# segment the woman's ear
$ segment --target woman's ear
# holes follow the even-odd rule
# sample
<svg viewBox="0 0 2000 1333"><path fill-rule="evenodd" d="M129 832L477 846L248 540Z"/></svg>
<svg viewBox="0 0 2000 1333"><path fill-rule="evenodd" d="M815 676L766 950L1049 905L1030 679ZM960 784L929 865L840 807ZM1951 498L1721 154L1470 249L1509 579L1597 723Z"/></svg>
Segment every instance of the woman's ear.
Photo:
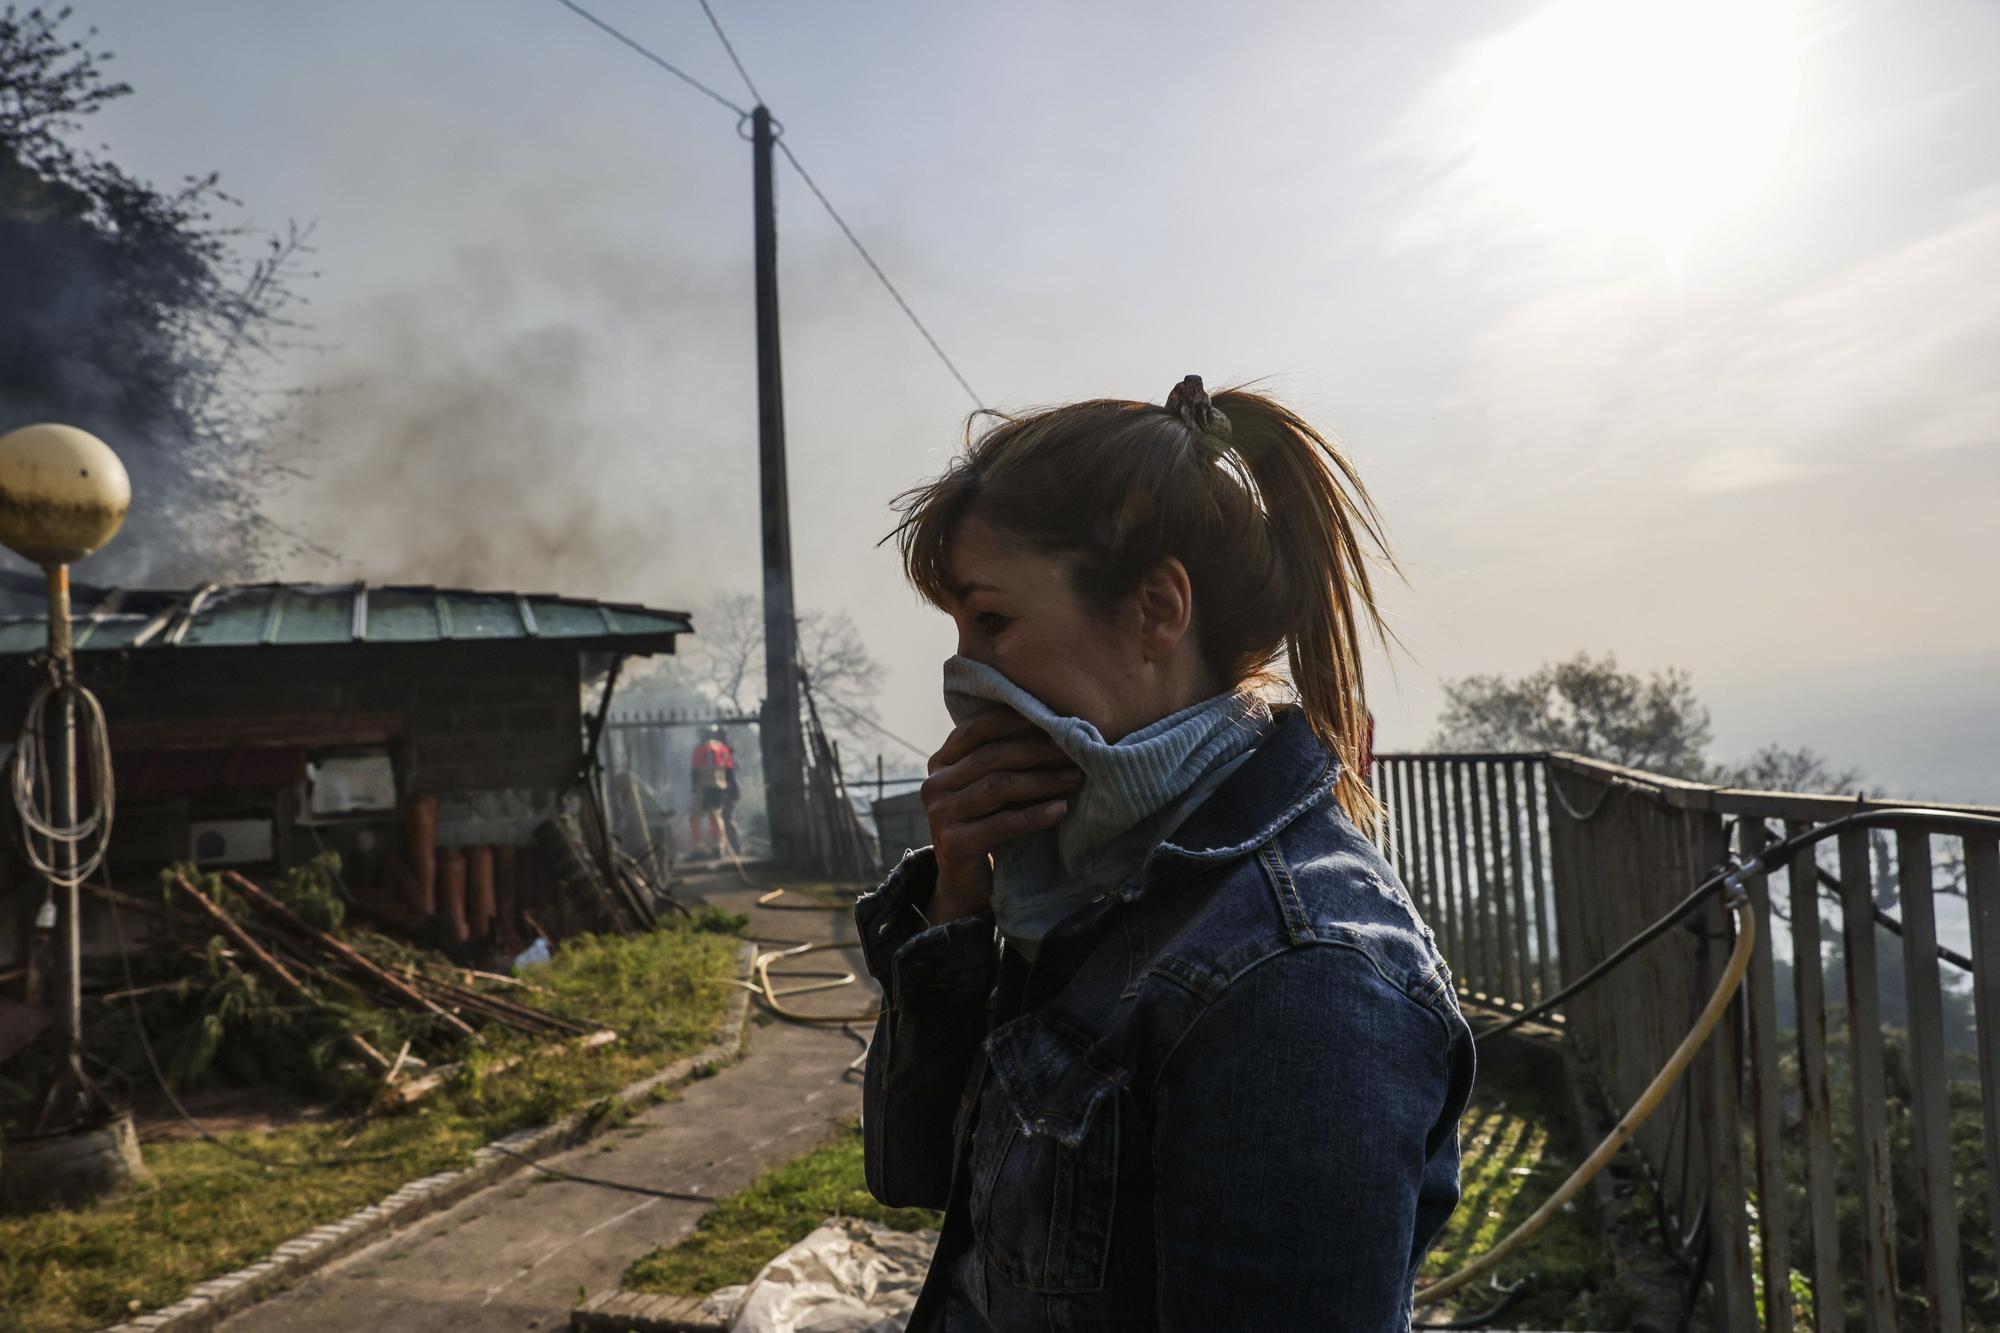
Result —
<svg viewBox="0 0 2000 1333"><path fill-rule="evenodd" d="M1142 653L1150 661L1161 661L1169 657L1186 637L1192 625L1193 607L1191 583L1184 565L1171 555L1159 562L1143 578L1136 592Z"/></svg>

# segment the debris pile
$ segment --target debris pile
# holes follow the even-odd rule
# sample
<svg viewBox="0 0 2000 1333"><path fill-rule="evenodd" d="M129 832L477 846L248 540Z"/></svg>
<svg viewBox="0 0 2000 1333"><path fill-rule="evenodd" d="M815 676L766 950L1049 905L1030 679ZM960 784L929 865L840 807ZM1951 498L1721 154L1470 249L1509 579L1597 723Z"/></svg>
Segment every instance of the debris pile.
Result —
<svg viewBox="0 0 2000 1333"><path fill-rule="evenodd" d="M441 953L371 931L342 931L346 904L337 891L338 860L327 856L267 886L231 870L207 876L181 866L162 873L167 896L158 909L131 896L100 889L118 917L131 910L146 913L160 928L121 959L128 977L140 967L152 980L99 994L112 1018L125 1008L149 1063L157 1044L166 1056L160 1077L175 1084L200 1080L218 1062L234 1073L310 1082L336 1093L364 1092L375 1106L405 1105L440 1086L464 1051L507 1033L536 1044L603 1045L616 1033L530 1000L547 996L531 981L460 966ZM488 1071L523 1059L525 1043L515 1040L506 1054L483 1062ZM259 1062L255 1071L241 1068L247 1058Z"/></svg>

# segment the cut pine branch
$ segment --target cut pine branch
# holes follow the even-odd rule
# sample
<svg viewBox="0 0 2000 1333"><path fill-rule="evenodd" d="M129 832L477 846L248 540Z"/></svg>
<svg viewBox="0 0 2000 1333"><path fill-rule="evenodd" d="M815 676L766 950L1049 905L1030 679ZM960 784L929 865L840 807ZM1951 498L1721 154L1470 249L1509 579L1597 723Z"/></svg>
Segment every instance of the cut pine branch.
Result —
<svg viewBox="0 0 2000 1333"><path fill-rule="evenodd" d="M484 1044L484 1039L477 1030L353 948L329 934L307 924L271 894L234 871L225 871L224 877L255 904L275 917L304 939L334 954L349 966L416 1006L433 1014L474 1042Z"/></svg>
<svg viewBox="0 0 2000 1333"><path fill-rule="evenodd" d="M212 919L232 941L289 994L317 1007L318 1001L309 988L281 962L259 944L243 926L184 877L176 874L171 881L190 901ZM380 1072L389 1068L391 1061L358 1033L347 1033L344 1038L345 1042Z"/></svg>

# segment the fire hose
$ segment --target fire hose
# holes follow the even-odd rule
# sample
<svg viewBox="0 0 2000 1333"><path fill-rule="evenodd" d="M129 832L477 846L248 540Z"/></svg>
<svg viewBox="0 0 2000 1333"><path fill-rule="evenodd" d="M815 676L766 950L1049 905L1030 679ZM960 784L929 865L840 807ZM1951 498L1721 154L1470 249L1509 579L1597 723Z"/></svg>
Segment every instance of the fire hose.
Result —
<svg viewBox="0 0 2000 1333"><path fill-rule="evenodd" d="M1845 830L1916 821L1933 826L1990 832L2000 828L2000 818L1916 807L1855 812L1770 844L1746 860L1733 860L1727 868L1711 876L1677 906L1574 981L1538 1005L1477 1034L1478 1041L1543 1015L1591 984L1702 905L1719 888L1736 917L1737 938L1722 975L1695 1023L1642 1094L1591 1154L1535 1212L1483 1255L1414 1294L1413 1306L1432 1304L1493 1268L1531 1238L1600 1172L1667 1096L1722 1017L1747 973L1756 940L1756 917L1746 889L1750 880L1785 865L1795 854Z"/></svg>
<svg viewBox="0 0 2000 1333"><path fill-rule="evenodd" d="M1491 1249L1457 1271L1416 1293L1413 1304L1421 1306L1435 1302L1492 1269L1533 1236L1601 1171L1661 1103L1693 1059L1727 1009L1748 969L1756 938L1756 920L1749 899L1739 886L1731 895L1738 926L1737 940L1722 975L1696 1022L1642 1094L1600 1144L1557 1190L1528 1218Z"/></svg>

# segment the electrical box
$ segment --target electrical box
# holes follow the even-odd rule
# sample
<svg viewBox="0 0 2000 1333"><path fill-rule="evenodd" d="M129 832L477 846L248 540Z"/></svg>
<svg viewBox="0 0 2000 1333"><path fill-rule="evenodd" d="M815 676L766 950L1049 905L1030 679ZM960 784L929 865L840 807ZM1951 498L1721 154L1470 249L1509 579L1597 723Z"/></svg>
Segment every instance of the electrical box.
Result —
<svg viewBox="0 0 2000 1333"><path fill-rule="evenodd" d="M274 825L270 819L234 819L226 820L194 821L190 827L190 848L192 860L201 865L234 865L272 861L274 851Z"/></svg>

